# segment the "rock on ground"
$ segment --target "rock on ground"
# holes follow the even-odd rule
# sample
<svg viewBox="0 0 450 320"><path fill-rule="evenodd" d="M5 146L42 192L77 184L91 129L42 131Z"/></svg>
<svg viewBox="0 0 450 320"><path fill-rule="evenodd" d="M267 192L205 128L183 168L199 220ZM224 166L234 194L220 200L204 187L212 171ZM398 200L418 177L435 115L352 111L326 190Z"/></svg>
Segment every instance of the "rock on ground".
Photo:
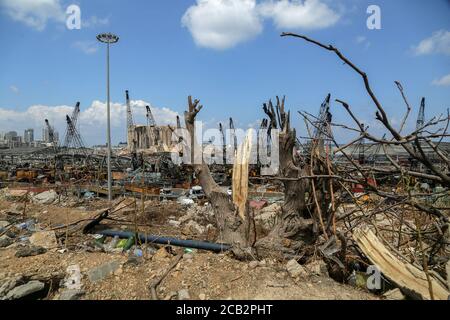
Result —
<svg viewBox="0 0 450 320"><path fill-rule="evenodd" d="M34 256L46 253L47 251L45 248L36 246L31 246L27 247L19 248L16 252L15 256L18 257L23 257Z"/></svg>
<svg viewBox="0 0 450 320"><path fill-rule="evenodd" d="M204 233L205 231L205 227L202 226L193 220L190 220L186 225L183 230L185 234L198 234L200 235Z"/></svg>
<svg viewBox="0 0 450 320"><path fill-rule="evenodd" d="M0 248L4 248L10 246L13 242L14 241L7 236L5 235L1 237L0 238Z"/></svg>
<svg viewBox="0 0 450 320"><path fill-rule="evenodd" d="M62 291L59 297L59 300L77 300L81 298L85 293L86 292L82 290L68 289L63 291Z"/></svg>
<svg viewBox="0 0 450 320"><path fill-rule="evenodd" d="M291 277L295 278L299 277L303 277L307 276L307 272L305 270L295 259L291 259L286 265L286 268Z"/></svg>
<svg viewBox="0 0 450 320"><path fill-rule="evenodd" d="M8 292L20 284L23 284L23 278L22 276L18 276L16 277L8 278L1 280L0 281L0 297L1 297L5 296Z"/></svg>
<svg viewBox="0 0 450 320"><path fill-rule="evenodd" d="M163 247L156 251L156 252L152 257L153 260L157 261L169 257L169 252L168 254L167 250Z"/></svg>
<svg viewBox="0 0 450 320"><path fill-rule="evenodd" d="M328 276L328 272L327 267L324 261L322 260L315 260L305 265L306 270L315 275L322 276Z"/></svg>
<svg viewBox="0 0 450 320"><path fill-rule="evenodd" d="M49 249L57 247L58 243L57 244L56 236L54 231L41 231L33 234L29 239L30 243L36 246L38 246L42 247L46 249Z"/></svg>
<svg viewBox="0 0 450 320"><path fill-rule="evenodd" d="M33 197L33 201L40 204L51 204L58 198L58 194L53 190L49 190L38 194Z"/></svg>
<svg viewBox="0 0 450 320"><path fill-rule="evenodd" d="M109 262L101 265L95 268L88 271L88 277L91 282L94 282L102 280L109 275L113 273L117 270L118 270L120 266L120 262L118 261L111 261Z"/></svg>
<svg viewBox="0 0 450 320"><path fill-rule="evenodd" d="M39 281L34 280L27 283L23 285L16 287L10 291L8 293L5 297L4 299L7 300L13 300L22 298L27 296L33 293L38 292L44 289L45 285L45 284Z"/></svg>

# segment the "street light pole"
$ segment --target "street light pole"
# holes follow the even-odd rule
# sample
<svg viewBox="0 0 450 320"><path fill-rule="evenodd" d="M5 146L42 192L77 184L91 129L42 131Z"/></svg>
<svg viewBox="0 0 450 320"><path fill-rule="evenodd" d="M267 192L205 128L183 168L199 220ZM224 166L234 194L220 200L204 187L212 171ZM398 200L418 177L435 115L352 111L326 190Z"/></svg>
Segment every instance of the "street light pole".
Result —
<svg viewBox="0 0 450 320"><path fill-rule="evenodd" d="M109 54L110 44L108 41L107 46L107 141L108 145L107 154L107 159L108 181L108 199L110 203L112 199L112 188L111 157L112 150L111 146L111 142L110 119L110 79L109 58Z"/></svg>
<svg viewBox="0 0 450 320"><path fill-rule="evenodd" d="M105 34L101 34L97 35L97 39L101 42L107 44L107 104L107 160L108 182L108 199L110 203L112 199L112 183L111 162L111 155L112 151L111 144L110 116L110 71L109 66L110 56L109 52L111 43L116 43L119 39L119 37L110 33Z"/></svg>

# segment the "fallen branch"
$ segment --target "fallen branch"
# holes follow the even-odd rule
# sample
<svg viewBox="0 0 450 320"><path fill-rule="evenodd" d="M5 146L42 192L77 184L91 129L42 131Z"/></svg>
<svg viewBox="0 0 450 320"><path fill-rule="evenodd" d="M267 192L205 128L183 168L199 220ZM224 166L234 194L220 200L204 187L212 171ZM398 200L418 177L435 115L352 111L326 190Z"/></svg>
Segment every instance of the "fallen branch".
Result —
<svg viewBox="0 0 450 320"><path fill-rule="evenodd" d="M373 264L375 264L383 274L397 284L402 291L409 297L430 300L430 287L427 280L427 276L424 271L411 264L403 262L392 254L369 228L365 229L356 229L353 234L354 239L360 248ZM430 277L432 285L433 298L437 300L447 300L450 294L444 286L434 278Z"/></svg>

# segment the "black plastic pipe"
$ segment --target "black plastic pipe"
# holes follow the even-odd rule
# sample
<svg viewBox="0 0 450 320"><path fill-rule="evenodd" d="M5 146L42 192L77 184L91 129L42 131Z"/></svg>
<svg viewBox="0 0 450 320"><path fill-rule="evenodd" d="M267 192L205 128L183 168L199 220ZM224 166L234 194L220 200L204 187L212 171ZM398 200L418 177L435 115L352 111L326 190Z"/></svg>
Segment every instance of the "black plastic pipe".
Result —
<svg viewBox="0 0 450 320"><path fill-rule="evenodd" d="M138 233L139 240L142 242L173 245L176 246L206 250L216 252L228 251L231 247L231 245L225 244L215 243L193 240L185 240L169 237L141 234L143 233ZM118 236L120 238L129 238L136 235L134 232L121 231L111 230L104 230L100 231L96 231L97 234L114 237L114 236Z"/></svg>

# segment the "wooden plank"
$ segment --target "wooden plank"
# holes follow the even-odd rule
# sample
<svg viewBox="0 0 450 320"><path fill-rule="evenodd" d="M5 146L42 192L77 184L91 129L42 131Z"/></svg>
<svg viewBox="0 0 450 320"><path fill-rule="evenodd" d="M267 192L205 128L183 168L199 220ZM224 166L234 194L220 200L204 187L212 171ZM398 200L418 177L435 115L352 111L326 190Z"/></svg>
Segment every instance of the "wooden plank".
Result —
<svg viewBox="0 0 450 320"><path fill-rule="evenodd" d="M392 254L378 238L368 227L364 229L356 229L353 234L354 239L360 248L369 259L385 276L398 285L403 292L409 296L418 296L423 299L430 300L429 286L425 272L411 264L402 261ZM447 300L450 293L444 286L430 275L432 284L433 295L435 300Z"/></svg>

